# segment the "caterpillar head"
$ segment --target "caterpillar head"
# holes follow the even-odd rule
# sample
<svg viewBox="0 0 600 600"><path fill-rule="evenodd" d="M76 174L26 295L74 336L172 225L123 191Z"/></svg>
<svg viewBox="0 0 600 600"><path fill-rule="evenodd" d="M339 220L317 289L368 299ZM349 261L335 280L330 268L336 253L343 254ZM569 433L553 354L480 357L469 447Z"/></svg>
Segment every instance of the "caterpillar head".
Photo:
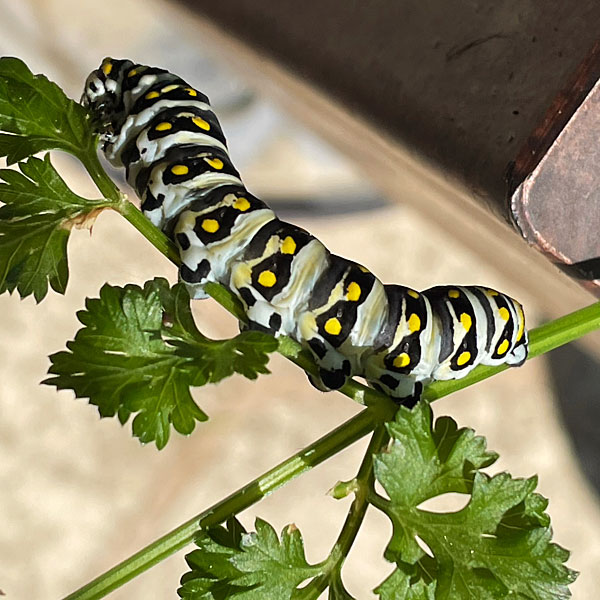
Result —
<svg viewBox="0 0 600 600"><path fill-rule="evenodd" d="M124 75L134 64L128 60L118 60L110 58L105 58L98 69L94 70L87 78L81 100L81 104L91 112L98 132L107 135L111 133L121 100L121 88Z"/></svg>

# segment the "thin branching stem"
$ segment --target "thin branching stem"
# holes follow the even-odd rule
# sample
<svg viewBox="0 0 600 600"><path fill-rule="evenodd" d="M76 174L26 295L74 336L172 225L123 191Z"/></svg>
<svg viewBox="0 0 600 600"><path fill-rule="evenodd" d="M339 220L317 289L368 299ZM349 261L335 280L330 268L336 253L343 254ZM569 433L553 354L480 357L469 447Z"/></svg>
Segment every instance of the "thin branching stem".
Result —
<svg viewBox="0 0 600 600"><path fill-rule="evenodd" d="M63 600L98 600L190 543L199 529L215 526L223 522L229 517L239 513L298 476L333 456L372 431L381 422L393 418L394 411L374 409L365 410L264 474L255 479L220 502L192 518L68 596Z"/></svg>
<svg viewBox="0 0 600 600"><path fill-rule="evenodd" d="M337 540L333 547L326 564L326 572L309 583L303 590L303 599L308 600L317 599L332 581L333 577L339 577L342 566L355 540L366 513L374 484L373 455L381 450L389 442L389 436L384 425L380 423L374 431L356 477L352 482L352 486L355 496Z"/></svg>

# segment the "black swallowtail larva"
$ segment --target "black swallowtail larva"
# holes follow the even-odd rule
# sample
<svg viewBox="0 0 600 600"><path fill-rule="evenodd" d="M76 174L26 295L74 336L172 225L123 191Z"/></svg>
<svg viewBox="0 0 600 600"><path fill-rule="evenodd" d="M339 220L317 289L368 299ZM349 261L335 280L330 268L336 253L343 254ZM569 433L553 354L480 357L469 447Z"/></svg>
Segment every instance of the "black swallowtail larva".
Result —
<svg viewBox="0 0 600 600"><path fill-rule="evenodd" d="M229 157L225 138L207 97L174 74L158 68L107 58L87 79L82 102L91 111L103 144L102 148L110 163L126 169L127 180L140 196L142 212L176 242L181 256L180 276L194 298L204 298L203 284L218 281L234 292L244 305L250 327L292 337L309 349L319 366L319 376L310 379L321 390L339 389L352 375L361 375L374 387L410 405L419 398L424 382L462 378L477 365L521 365L527 357L527 334L521 305L510 297L488 288L476 286L439 286L421 292L399 285L384 285L365 267L329 252L320 241L299 227L279 220L269 207L245 188Z"/></svg>

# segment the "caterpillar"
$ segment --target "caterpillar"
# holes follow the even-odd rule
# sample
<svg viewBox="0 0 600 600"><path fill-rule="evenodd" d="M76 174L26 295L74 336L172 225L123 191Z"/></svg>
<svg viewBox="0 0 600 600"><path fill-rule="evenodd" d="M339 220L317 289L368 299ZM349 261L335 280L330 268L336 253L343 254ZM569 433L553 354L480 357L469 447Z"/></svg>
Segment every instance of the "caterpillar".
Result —
<svg viewBox="0 0 600 600"><path fill-rule="evenodd" d="M225 136L206 96L176 75L159 68L108 58L87 78L81 103L90 111L105 156L113 166L124 167L128 183L137 191L144 215L176 243L181 256L180 279L187 284L192 298L205 298L204 284L216 281L226 286L239 298L245 310L250 328L292 337L311 353L318 366L318 375L309 376L312 384L324 391L338 389L353 375L363 376L371 386L410 406L419 399L424 385L430 381L464 378L477 364L521 366L528 354L527 335L522 305L505 294L480 286L439 286L420 292L401 285L385 285L362 265L329 252L323 244L304 229L278 219L273 210L247 190L230 159Z"/></svg>

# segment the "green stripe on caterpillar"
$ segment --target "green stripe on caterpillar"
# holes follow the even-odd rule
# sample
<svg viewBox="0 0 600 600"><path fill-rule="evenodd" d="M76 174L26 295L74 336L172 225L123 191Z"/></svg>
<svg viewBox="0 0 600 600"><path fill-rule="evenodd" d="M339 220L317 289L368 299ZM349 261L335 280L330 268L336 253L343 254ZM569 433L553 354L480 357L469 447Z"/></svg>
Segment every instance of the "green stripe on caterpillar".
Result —
<svg viewBox="0 0 600 600"><path fill-rule="evenodd" d="M527 358L527 334L522 307L517 301L495 290L478 286L439 286L420 292L398 285L385 285L365 267L329 252L317 238L295 225L281 221L265 203L249 193L229 157L225 136L206 96L175 75L163 69L107 58L87 79L82 102L90 110L102 142L102 149L111 164L125 168L127 180L140 196L142 212L176 242L181 256L180 276L194 298L207 297L203 289L206 282L218 282L228 287L242 301L250 327L294 338L311 352L319 367L319 377L311 377L312 384L325 391L339 388L353 375L363 376L372 386L409 405L419 399L423 385L430 381L462 378L478 364L520 366Z"/></svg>

